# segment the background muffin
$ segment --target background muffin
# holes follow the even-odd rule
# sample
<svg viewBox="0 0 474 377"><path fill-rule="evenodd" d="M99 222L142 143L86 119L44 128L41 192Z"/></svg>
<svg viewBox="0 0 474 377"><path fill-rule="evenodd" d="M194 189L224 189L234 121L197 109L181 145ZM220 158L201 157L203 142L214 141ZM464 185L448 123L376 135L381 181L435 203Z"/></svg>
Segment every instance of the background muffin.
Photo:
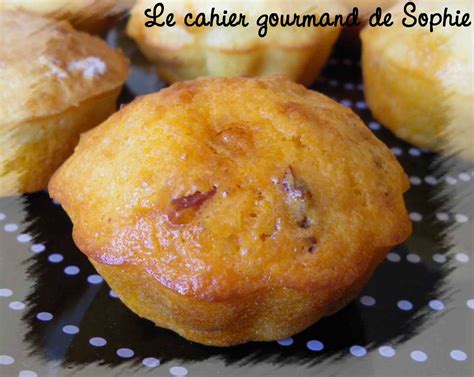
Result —
<svg viewBox="0 0 474 377"><path fill-rule="evenodd" d="M145 56L156 65L160 76L164 81L173 82L193 79L202 76L264 76L274 74L284 74L294 80L308 85L312 83L324 65L340 32L340 28L328 27L312 27L308 28L288 27L269 27L267 37L259 38L256 20L261 14L275 12L283 14L320 14L327 11L332 14L344 9L332 1L315 1L307 0L296 2L290 2L278 0L264 0L256 2L242 0L234 1L192 0L164 1L166 15L172 11L175 15L176 25L172 27L144 27L145 22L150 20L143 15L146 8L152 8L157 3L152 0L139 0L133 8L127 30L129 35L137 42ZM213 6L220 15L225 11L246 14L249 27L186 27L183 22L184 15L190 11L193 15L203 12L209 15Z"/></svg>
<svg viewBox="0 0 474 377"><path fill-rule="evenodd" d="M362 33L363 49L363 68L365 91L368 104L376 118L401 138L420 146L438 150L445 146L448 140L455 144L451 148L473 156L474 143L472 135L474 123L472 111L474 83L473 41L471 28L461 27L438 27L432 32L426 27L422 28L418 26L408 28L402 25L400 21L403 4L391 9L399 19L390 28L365 28ZM454 12L458 8L472 13L472 3L465 1L447 1L417 1L417 12L442 12L445 6Z"/></svg>
<svg viewBox="0 0 474 377"><path fill-rule="evenodd" d="M53 21L28 13L5 11L0 14L0 33L2 37L0 50L0 195L37 191L45 188L50 177L55 170L72 152L79 138L80 133L97 125L110 115L116 108L116 99L128 74L128 61L121 53L108 47L102 40L76 31L67 23Z"/></svg>
<svg viewBox="0 0 474 377"><path fill-rule="evenodd" d="M280 77L256 79L234 78L203 79L174 85L157 93L140 98L119 111L97 128L84 134L75 152L56 173L49 186L51 196L61 203L74 223L73 237L76 243L123 301L136 313L197 342L223 346L258 340L272 340L292 335L345 305L359 292L390 247L405 240L411 231L402 195L408 186L405 174L390 151L374 137L354 113L326 97Z"/></svg>
<svg viewBox="0 0 474 377"><path fill-rule="evenodd" d="M2 0L0 3L0 10L15 10L32 12L39 15L53 18L59 20L66 20L71 22L76 28L93 33L103 33L116 17L131 7L136 0L72 0Z"/></svg>

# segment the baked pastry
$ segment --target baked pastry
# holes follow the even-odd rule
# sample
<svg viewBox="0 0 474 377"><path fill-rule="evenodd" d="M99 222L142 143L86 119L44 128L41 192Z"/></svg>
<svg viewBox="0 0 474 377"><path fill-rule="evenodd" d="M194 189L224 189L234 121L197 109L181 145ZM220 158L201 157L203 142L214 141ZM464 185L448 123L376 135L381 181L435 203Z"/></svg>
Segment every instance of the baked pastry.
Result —
<svg viewBox="0 0 474 377"><path fill-rule="evenodd" d="M100 39L74 30L69 24L46 19L32 14L13 11L0 12L0 34L2 38L0 51L0 196L24 192L31 192L46 188L50 176L72 152L81 133L99 124L116 109L116 100L128 73L128 61L120 52L110 48Z"/></svg>
<svg viewBox="0 0 474 377"><path fill-rule="evenodd" d="M49 185L50 195L62 204L74 224L73 237L77 245L127 306L140 315L191 340L209 345L226 346L254 340L267 341L289 336L304 329L322 317L338 310L356 296L391 247L405 240L411 232L402 194L408 189L407 177L393 155L364 125L354 113L328 98L282 77L263 78L209 78L176 84L157 93L139 98L84 135L74 153L54 175Z"/></svg>
<svg viewBox="0 0 474 377"><path fill-rule="evenodd" d="M320 14L325 11L334 14L343 8L334 2L307 0L295 2L283 2L279 0L262 0L249 5L244 1L189 0L165 2L164 14L160 17L159 22L165 19L167 14L174 13L176 25L169 27L145 27L145 23L151 20L145 16L145 9L154 9L156 0L138 0L132 10L127 30L128 35L136 41L144 55L157 66L158 73L161 79L169 83L194 79L201 76L264 76L274 74L285 74L290 78L306 85L312 84L326 62L341 29L337 27L268 27L266 37L259 38L257 20L260 15L275 12L282 14ZM215 13L222 16L226 10L229 16L232 12L245 14L249 27L189 27L184 24L184 15L190 13L196 17L203 12L210 21L211 8L215 8Z"/></svg>
<svg viewBox="0 0 474 377"><path fill-rule="evenodd" d="M362 31L363 54L362 60L366 100L375 117L399 137L416 145L436 150L442 149L452 135L466 144L459 148L472 155L474 138L466 136L473 131L474 124L472 109L474 84L473 57L472 52L474 47L471 29L466 27L436 27L432 33L428 27L422 27L418 24L410 28L403 26L400 20L404 7L400 5L391 10L396 20L390 28L367 28ZM457 9L472 10L472 1L437 1L418 1L415 14L442 12L445 6L454 11ZM454 131L445 136L447 127L457 129L464 126L469 133Z"/></svg>
<svg viewBox="0 0 474 377"><path fill-rule="evenodd" d="M72 0L74 1L66 0L2 0L0 3L0 11L9 10L26 11L50 18L69 21L75 28L96 34L103 33L113 22L117 17L132 6L135 0Z"/></svg>

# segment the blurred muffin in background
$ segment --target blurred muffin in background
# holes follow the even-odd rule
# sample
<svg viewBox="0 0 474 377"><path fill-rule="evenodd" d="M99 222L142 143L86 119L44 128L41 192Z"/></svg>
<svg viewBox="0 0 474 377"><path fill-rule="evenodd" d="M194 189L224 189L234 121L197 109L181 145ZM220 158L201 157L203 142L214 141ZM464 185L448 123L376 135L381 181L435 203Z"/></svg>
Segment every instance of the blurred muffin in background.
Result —
<svg viewBox="0 0 474 377"><path fill-rule="evenodd" d="M95 34L99 34L105 32L119 15L130 8L134 4L136 0L75 0L71 1L65 0L2 0L0 3L0 10L14 10L25 11L52 18L59 20L68 20L75 28Z"/></svg>
<svg viewBox="0 0 474 377"><path fill-rule="evenodd" d="M363 54L362 61L366 99L374 116L399 137L416 145L436 150L447 150L474 157L473 113L474 97L474 73L472 29L467 27L438 27L431 33L429 27L416 26L408 28L396 21L393 26L388 28L365 28L362 33ZM453 1L433 0L431 1L418 1L416 12L442 12L446 6L453 14L458 9L472 13L473 3L469 0ZM403 17L403 4L390 9L396 17Z"/></svg>
<svg viewBox="0 0 474 377"><path fill-rule="evenodd" d="M145 22L151 20L144 15L145 9L152 9L157 2L153 0L138 0L131 13L131 17L127 29L129 36L135 40L146 57L156 65L160 78L169 83L192 79L202 76L265 76L275 74L285 74L292 80L308 85L312 83L326 62L340 31L339 27L269 27L266 37L259 37L256 21L260 15L275 12L281 14L313 14L318 15L326 11L332 14L343 12L344 8L335 2L327 0L323 1L306 0L295 2L276 0L264 0L256 2L248 0L227 1L199 0L164 1L165 10L159 21L163 21L168 13L174 13L176 25L171 27L144 27ZM222 15L225 11L245 14L250 25L246 27L188 27L182 22L185 14L191 12L194 16L201 12L209 15L213 6L218 14Z"/></svg>
<svg viewBox="0 0 474 377"><path fill-rule="evenodd" d="M99 124L115 111L117 97L128 75L128 60L120 52L109 47L100 39L75 30L66 22L48 19L28 13L13 11L0 12L0 33L2 40L0 47L0 196L40 190L46 188L49 178L64 160L72 153L81 133Z"/></svg>

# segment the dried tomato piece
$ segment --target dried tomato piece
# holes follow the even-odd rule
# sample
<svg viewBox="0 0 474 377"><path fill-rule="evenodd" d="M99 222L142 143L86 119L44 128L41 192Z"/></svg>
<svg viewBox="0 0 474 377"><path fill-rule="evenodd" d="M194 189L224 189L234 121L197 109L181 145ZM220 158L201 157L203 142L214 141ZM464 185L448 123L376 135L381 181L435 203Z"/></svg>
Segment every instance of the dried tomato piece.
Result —
<svg viewBox="0 0 474 377"><path fill-rule="evenodd" d="M168 219L175 224L184 224L189 222L194 217L195 213L200 207L206 201L216 194L217 188L214 186L212 190L203 193L200 191L196 191L195 193L171 200L173 208L168 215Z"/></svg>
<svg viewBox="0 0 474 377"><path fill-rule="evenodd" d="M311 254L315 253L317 250L317 241L316 237L312 236L307 239L309 244L308 251Z"/></svg>
<svg viewBox="0 0 474 377"><path fill-rule="evenodd" d="M175 208L175 210L180 211L180 210L192 207L200 207L203 203L214 195L217 190L214 186L213 189L207 192L203 193L200 191L195 192L195 193L172 200L172 203Z"/></svg>
<svg viewBox="0 0 474 377"><path fill-rule="evenodd" d="M314 210L313 205L312 195L305 182L295 175L293 168L289 166L281 182L282 188L286 196L286 202L288 205L293 216L300 227L307 228L313 224L313 214Z"/></svg>

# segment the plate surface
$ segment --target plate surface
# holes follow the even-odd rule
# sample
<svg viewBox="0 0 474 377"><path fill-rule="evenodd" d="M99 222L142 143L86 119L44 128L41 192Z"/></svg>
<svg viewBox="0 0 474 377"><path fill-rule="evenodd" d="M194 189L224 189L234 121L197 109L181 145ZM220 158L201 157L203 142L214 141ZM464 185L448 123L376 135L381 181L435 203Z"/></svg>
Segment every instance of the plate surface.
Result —
<svg viewBox="0 0 474 377"><path fill-rule="evenodd" d="M340 51L335 54L313 88L350 107L361 116L372 131L390 147L410 177L412 187L405 197L414 228L413 236L404 244L390 252L360 297L339 313L324 319L293 338L267 343L253 343L224 349L204 346L190 342L171 332L154 326L151 322L139 318L124 306L72 242L71 223L61 207L50 200L46 192L0 199L0 376L104 376L247 376L336 376L367 377L436 376L465 377L473 375L474 304L473 241L474 166L455 159L444 160L438 156L405 143L380 126L371 116L364 100L359 61L345 57ZM108 41L120 44L134 60L134 68L121 102L129 102L134 96L158 90L163 86L129 43L113 33Z"/></svg>

